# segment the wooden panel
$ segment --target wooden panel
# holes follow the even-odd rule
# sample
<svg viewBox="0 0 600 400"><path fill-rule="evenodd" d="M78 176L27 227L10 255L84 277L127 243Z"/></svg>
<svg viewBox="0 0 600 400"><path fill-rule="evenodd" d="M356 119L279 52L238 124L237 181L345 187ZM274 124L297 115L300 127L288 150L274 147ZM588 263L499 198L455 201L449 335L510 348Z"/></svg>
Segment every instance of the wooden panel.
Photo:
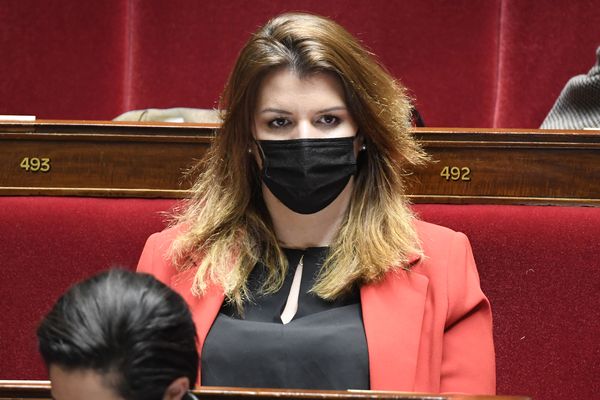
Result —
<svg viewBox="0 0 600 400"><path fill-rule="evenodd" d="M424 129L415 129L415 133L434 160L429 166L415 173L409 191L417 202L466 203L561 204L579 204L600 205L600 131L578 131L508 130ZM441 173L450 171L459 173L447 175Z"/></svg>
<svg viewBox="0 0 600 400"><path fill-rule="evenodd" d="M215 125L197 124L129 123L82 121L40 121L25 123L0 123L0 195L56 195L134 197L184 197L191 185L192 177L183 178L183 174L208 148ZM600 131L493 130L416 128L414 132L434 161L409 177L409 193L414 202L441 203L550 204L600 205ZM47 159L48 172L26 170L26 156L36 170L40 162L32 159Z"/></svg>
<svg viewBox="0 0 600 400"><path fill-rule="evenodd" d="M289 399L318 400L460 400L532 400L528 397L522 396L480 396L458 395L422 394L414 393L366 391L359 390L337 391L271 389L254 389L218 387L205 387L193 391L200 399L217 400L266 400ZM20 399L51 399L49 381L0 381L0 400L9 399L13 400Z"/></svg>
<svg viewBox="0 0 600 400"><path fill-rule="evenodd" d="M51 122L47 123L0 125L0 195L60 195L126 197L184 197L191 184L190 179L184 179L184 173L197 159L201 158L211 139L213 127L191 125L107 123L86 123ZM46 172L26 170L23 161L25 157L47 160L50 169Z"/></svg>

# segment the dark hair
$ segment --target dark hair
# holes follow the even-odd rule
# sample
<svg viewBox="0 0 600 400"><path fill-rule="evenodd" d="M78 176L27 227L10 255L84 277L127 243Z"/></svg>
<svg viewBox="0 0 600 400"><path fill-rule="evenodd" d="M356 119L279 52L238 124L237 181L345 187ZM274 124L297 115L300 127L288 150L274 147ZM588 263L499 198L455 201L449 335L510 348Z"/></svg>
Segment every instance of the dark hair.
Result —
<svg viewBox="0 0 600 400"><path fill-rule="evenodd" d="M199 359L196 344L196 330L189 310L183 298L151 275L134 273L124 270L114 269L97 275L75 285L62 295L52 309L42 321L37 331L40 352L47 366L56 365L68 370L89 369L102 374L110 373L117 377L113 389L122 397L129 400L142 400L161 399L168 386L176 379L183 376L188 378L192 387L197 379Z"/></svg>

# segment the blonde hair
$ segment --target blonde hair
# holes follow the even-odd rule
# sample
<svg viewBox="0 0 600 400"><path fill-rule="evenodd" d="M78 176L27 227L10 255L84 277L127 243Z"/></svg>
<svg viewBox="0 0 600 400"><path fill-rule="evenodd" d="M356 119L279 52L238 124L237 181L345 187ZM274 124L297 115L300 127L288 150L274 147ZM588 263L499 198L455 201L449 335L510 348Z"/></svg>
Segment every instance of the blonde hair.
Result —
<svg viewBox="0 0 600 400"><path fill-rule="evenodd" d="M192 290L196 295L204 293L209 281L222 285L226 295L241 311L243 303L249 296L246 281L257 262L263 262L268 272L262 287L265 293L275 292L282 286L288 261L280 248L262 198L258 165L248 150L251 146L253 120L259 88L265 76L277 68L286 67L302 77L321 72L334 73L343 85L347 105L358 126L358 133L364 138L367 150L361 157L349 208L312 291L323 299L334 299L353 285L376 281L393 268L408 268L409 255L421 252L413 224L413 216L404 193L404 178L409 168L425 161L427 157L409 132L411 105L405 88L395 81L367 50L341 26L326 18L309 14L293 13L275 17L255 33L241 51L221 98L220 109L224 110L223 121L206 156L197 168L201 173L193 188L193 196L175 221L187 227L171 246L172 261L179 270L197 268Z"/></svg>

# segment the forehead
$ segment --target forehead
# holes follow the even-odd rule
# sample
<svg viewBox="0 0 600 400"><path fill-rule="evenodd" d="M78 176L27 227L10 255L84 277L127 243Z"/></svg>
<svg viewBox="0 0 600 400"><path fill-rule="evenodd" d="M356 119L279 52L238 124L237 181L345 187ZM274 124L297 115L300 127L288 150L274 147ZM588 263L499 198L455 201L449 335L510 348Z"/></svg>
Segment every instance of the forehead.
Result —
<svg viewBox="0 0 600 400"><path fill-rule="evenodd" d="M325 105L329 107L346 105L343 87L339 79L335 74L327 72L319 72L300 77L298 74L287 68L281 68L269 73L264 79L259 88L257 103L257 108L260 109L267 107L292 107L297 104L314 105L317 109L321 105Z"/></svg>
<svg viewBox="0 0 600 400"><path fill-rule="evenodd" d="M49 376L51 384L52 397L57 400L74 400L78 399L95 400L124 400L108 385L112 378L105 374L101 374L91 369L65 369L60 366L52 364L49 369Z"/></svg>

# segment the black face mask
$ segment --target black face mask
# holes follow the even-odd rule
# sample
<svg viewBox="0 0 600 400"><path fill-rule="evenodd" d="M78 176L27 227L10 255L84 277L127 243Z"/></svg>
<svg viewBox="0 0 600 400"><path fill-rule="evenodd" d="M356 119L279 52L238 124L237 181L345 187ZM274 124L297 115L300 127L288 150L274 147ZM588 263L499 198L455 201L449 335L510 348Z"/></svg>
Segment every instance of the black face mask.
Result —
<svg viewBox="0 0 600 400"><path fill-rule="evenodd" d="M300 214L311 214L320 211L334 201L346 186L351 176L355 174L357 170L354 149L354 137L323 139L267 140L258 141L263 163L261 178L270 191L288 208Z"/></svg>

